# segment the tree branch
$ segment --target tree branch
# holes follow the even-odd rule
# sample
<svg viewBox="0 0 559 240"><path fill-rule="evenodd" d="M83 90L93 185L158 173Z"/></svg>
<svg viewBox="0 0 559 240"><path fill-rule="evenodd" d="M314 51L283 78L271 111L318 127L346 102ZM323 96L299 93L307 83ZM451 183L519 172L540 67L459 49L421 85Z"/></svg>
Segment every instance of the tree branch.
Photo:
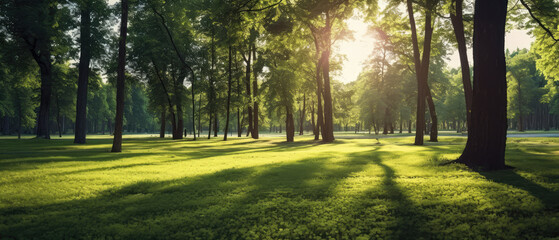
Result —
<svg viewBox="0 0 559 240"><path fill-rule="evenodd" d="M244 12L252 12L261 11L271 8L280 4L283 0L282 0L278 1L278 2L268 6L262 8L256 9L248 8L250 9L239 10L239 13Z"/></svg>
<svg viewBox="0 0 559 240"><path fill-rule="evenodd" d="M520 0L521 4L527 9L530 15L538 24L542 29L544 29L547 33L555 42L553 45L558 42L559 42L559 40L555 38L552 32L546 27L543 24L533 13L531 9L526 3L524 0Z"/></svg>

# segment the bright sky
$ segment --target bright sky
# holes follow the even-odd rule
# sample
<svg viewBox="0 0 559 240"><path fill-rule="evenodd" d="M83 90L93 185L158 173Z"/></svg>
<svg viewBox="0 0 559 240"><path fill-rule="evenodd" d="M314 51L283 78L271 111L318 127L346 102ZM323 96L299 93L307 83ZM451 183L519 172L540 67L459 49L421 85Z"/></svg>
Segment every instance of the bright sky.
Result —
<svg viewBox="0 0 559 240"><path fill-rule="evenodd" d="M343 62L341 74L335 78L345 83L355 81L363 68L363 64L369 57L372 51L375 40L367 31L369 25L364 22L362 17L354 16L346 21L350 30L354 32L354 39L342 41L336 44L335 51L346 54L346 60ZM512 51L518 48L529 48L534 39L528 35L527 30L512 30L511 32L506 34L505 47ZM449 56L448 66L452 68L459 67L460 65L458 52L454 50L454 53ZM468 49L470 64L473 64L472 55L472 49Z"/></svg>

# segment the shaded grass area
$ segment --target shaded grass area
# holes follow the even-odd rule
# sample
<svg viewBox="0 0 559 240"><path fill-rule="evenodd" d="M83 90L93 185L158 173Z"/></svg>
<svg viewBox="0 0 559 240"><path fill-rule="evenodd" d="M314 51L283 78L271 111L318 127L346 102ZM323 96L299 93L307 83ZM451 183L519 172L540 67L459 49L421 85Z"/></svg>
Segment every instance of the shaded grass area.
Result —
<svg viewBox="0 0 559 240"><path fill-rule="evenodd" d="M319 144L307 136L298 138L295 143L285 143L282 138L216 140L191 141L150 138L133 138L125 140L122 153L110 153L111 139L91 138L86 145L74 145L70 139L48 141L39 139L0 140L0 237L59 239L67 238L188 239L279 239L363 239L378 238L389 239L510 238L533 239L559 237L559 138L510 138L508 144L507 163L516 169L493 172L473 172L458 164L440 165L458 157L465 142L464 138L442 137L440 143L429 143L425 146L413 146L411 137L376 139L341 139L332 144Z"/></svg>

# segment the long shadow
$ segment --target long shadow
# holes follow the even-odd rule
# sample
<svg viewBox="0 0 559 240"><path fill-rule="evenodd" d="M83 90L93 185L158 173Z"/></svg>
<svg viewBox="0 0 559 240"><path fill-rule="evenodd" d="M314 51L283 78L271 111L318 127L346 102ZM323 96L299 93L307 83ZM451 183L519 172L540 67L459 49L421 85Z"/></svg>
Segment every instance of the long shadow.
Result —
<svg viewBox="0 0 559 240"><path fill-rule="evenodd" d="M495 182L508 185L529 192L533 196L540 200L544 205L548 209L554 209L559 211L559 191L552 191L521 176L512 169L504 170L489 172L484 172L480 171L479 174L492 181Z"/></svg>
<svg viewBox="0 0 559 240"><path fill-rule="evenodd" d="M401 188L395 180L397 176L394 170L389 166L385 164L383 159L394 159L394 154L390 152L382 151L377 150L354 154L353 157L358 158L365 159L382 169L381 178L379 185L366 190L358 197L354 199L355 203L353 203L355 218L365 218L362 220L383 218L378 216L368 216L367 208L387 207L388 213L392 220L384 220L388 225L376 222L370 222L368 223L372 229L379 228L376 236L369 236L370 238L389 239L407 239L428 238L430 235L429 229L423 226L431 219L406 195L405 190Z"/></svg>
<svg viewBox="0 0 559 240"><path fill-rule="evenodd" d="M320 225L320 218L297 218L305 215L308 206L299 201L321 202L331 195L337 183L352 173L361 170L365 162L355 159L332 167L328 156L318 156L287 164L274 164L256 167L230 169L202 176L168 181L144 181L104 191L98 197L39 206L0 208L0 214L4 219L0 225L0 236L21 239L35 238L54 239L77 238L125 238L129 239L178 238L182 239L251 238L258 236L283 237L276 227L311 224ZM300 239L316 235L329 236L328 231L301 233Z"/></svg>

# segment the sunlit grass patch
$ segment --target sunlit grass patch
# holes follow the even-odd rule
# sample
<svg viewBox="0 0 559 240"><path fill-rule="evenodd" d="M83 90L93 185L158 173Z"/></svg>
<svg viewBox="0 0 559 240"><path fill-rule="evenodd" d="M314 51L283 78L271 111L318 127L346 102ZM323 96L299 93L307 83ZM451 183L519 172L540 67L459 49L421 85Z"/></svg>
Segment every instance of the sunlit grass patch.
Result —
<svg viewBox="0 0 559 240"><path fill-rule="evenodd" d="M70 139L48 141L39 139L0 140L0 237L61 239L66 238L117 238L140 239L154 238L199 239L224 238L259 239L271 238L306 239L331 238L339 239L402 238L531 238L559 237L559 157L555 153L559 147L559 142L548 138L508 138L507 163L516 169L494 172L474 172L459 164L440 165L459 157L466 139L462 137L441 137L438 143L426 142L425 146L413 146L413 137L340 139L329 145L313 141L311 136L297 137L295 143L286 143L283 138L265 138L258 140L244 138L227 141L202 139L198 141L161 139L145 137L125 139L122 153L110 153L111 139L101 137L90 139L86 145L74 145Z"/></svg>

